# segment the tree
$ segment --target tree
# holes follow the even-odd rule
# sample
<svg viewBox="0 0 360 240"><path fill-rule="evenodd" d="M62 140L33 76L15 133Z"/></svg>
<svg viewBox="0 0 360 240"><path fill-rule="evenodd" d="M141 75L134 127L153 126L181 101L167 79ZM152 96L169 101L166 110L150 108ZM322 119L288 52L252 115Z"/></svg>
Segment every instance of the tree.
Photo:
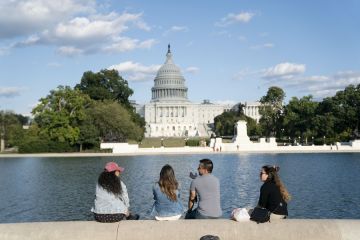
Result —
<svg viewBox="0 0 360 240"><path fill-rule="evenodd" d="M310 96L305 96L300 99L294 96L284 108L283 121L283 128L286 132L286 135L292 138L300 137L311 140L309 139L319 134L315 131L314 120L318 104L317 102L312 101L313 96L309 95Z"/></svg>
<svg viewBox="0 0 360 240"><path fill-rule="evenodd" d="M350 85L346 87L344 91L338 91L334 97L332 98L333 102L336 106L337 110L334 114L337 120L335 126L337 133L342 134L350 131L350 138L355 139L353 138L359 137L360 121L360 83L355 87L354 85Z"/></svg>
<svg viewBox="0 0 360 240"><path fill-rule="evenodd" d="M277 135L277 133L280 133L281 125L281 118L283 106L283 101L285 97L285 93L280 87L273 86L268 89L267 94L260 99L262 105L259 110L259 112L262 116L259 122L264 132L263 135L268 136L266 137Z"/></svg>
<svg viewBox="0 0 360 240"><path fill-rule="evenodd" d="M75 88L90 96L90 98L97 101L100 100L109 100L116 101L122 104L128 108L131 108L131 105L129 101L129 97L133 94L133 90L128 86L128 82L120 76L117 70L110 70L104 69L97 73L93 73L92 71L88 71L83 74L80 84L76 84Z"/></svg>
<svg viewBox="0 0 360 240"><path fill-rule="evenodd" d="M319 127L320 131L323 128L331 122L332 130L327 133L323 136L332 137L337 141L347 141L354 138L359 137L360 121L360 84L355 87L354 85L350 85L342 91L338 91L335 96L326 98L320 103L316 113L328 120L323 122L325 126Z"/></svg>
<svg viewBox="0 0 360 240"><path fill-rule="evenodd" d="M136 141L141 140L144 134L144 129L137 125L132 119L130 114L127 109L120 104L116 102L108 101L102 102L95 102L94 105L89 113L94 120L94 124L99 131L100 137L103 141L114 141L125 142L129 139L136 140Z"/></svg>
<svg viewBox="0 0 360 240"><path fill-rule="evenodd" d="M0 149L2 150L6 148L4 147L11 147L16 146L18 142L22 137L23 132L22 125L19 119L21 115L13 113L14 112L8 111L0 111L0 146L1 144Z"/></svg>
<svg viewBox="0 0 360 240"><path fill-rule="evenodd" d="M38 134L48 136L51 140L61 142L68 142L72 145L76 143L79 138L80 134L79 126L86 116L85 108L90 104L90 98L78 90L74 90L67 86L59 86L56 90L52 90L48 96L40 99L40 103L33 109L34 120L41 130Z"/></svg>
<svg viewBox="0 0 360 240"><path fill-rule="evenodd" d="M215 117L214 122L215 133L220 136L232 136L234 135L234 131L235 123L240 120L245 120L247 123L247 134L250 136L258 135L259 134L259 130L255 120L251 118L246 116L242 110L244 106L243 104L239 104L237 109L233 111L223 112L222 114Z"/></svg>
<svg viewBox="0 0 360 240"><path fill-rule="evenodd" d="M80 133L76 143L79 145L79 149L80 153L84 149L86 149L99 148L100 138L100 134L99 129L95 126L94 121L94 120L91 116L91 114L92 108L88 108L86 111L86 116L84 120L80 123L79 127Z"/></svg>

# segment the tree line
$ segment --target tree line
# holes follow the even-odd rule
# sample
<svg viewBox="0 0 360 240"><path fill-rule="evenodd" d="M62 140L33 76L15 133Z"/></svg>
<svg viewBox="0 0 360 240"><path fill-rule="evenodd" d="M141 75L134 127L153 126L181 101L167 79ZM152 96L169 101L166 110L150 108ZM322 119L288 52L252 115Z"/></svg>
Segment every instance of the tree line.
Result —
<svg viewBox="0 0 360 240"><path fill-rule="evenodd" d="M21 129L23 124L19 116L11 112L1 112L1 135L4 140L7 147L17 146L20 153L33 152L69 152L99 149L100 141L127 142L129 139L139 141L143 138L145 129L145 122L143 118L136 113L128 98L133 94L133 90L128 86L128 82L119 75L118 71L114 70L101 70L100 72L94 73L90 71L84 73L79 84L74 87L66 86L59 86L50 92L47 96L40 99L38 104L32 111L34 118L31 123L29 129L25 130Z"/></svg>
<svg viewBox="0 0 360 240"><path fill-rule="evenodd" d="M134 93L126 80L122 78L116 70L101 70L100 72L94 73L90 71L84 73L79 83L73 87L67 86L59 86L44 97L39 100L39 104L32 110L33 118L28 129L24 130L21 126L29 124L30 118L7 111L0 111L0 132L1 144L5 143L6 147L17 147L20 153L35 152L72 152L88 150L94 151L99 150L100 141L125 142L129 140L141 141L145 131L145 120L136 113L128 98ZM350 85L343 90L337 92L334 96L325 98L321 101L315 101L311 95L300 98L292 97L288 104L284 104L285 93L281 88L274 86L269 88L266 94L260 99L261 105L260 110L261 118L258 123L253 119L245 115L241 103L237 108L217 116L214 121L214 131L219 136L232 136L234 132L234 125L239 120L247 120L248 134L251 138L268 137L276 137L278 142L290 143L319 144L340 142L359 138L360 120L360 83L356 86Z"/></svg>
<svg viewBox="0 0 360 240"><path fill-rule="evenodd" d="M314 144L332 144L336 142L340 142L352 140L360 137L360 84L356 85L349 85L344 90L338 91L333 97L327 97L320 101L315 101L312 95L305 96L301 98L292 97L288 104L284 104L285 93L281 88L274 86L269 88L266 94L260 99L261 105L259 111L261 118L258 123L244 115L243 110L244 105L240 104L239 108L222 114L216 117L214 125L216 134L222 136L226 136L233 135L234 125L238 120L246 120L248 125L248 135L252 137L276 137L278 142L291 143Z"/></svg>

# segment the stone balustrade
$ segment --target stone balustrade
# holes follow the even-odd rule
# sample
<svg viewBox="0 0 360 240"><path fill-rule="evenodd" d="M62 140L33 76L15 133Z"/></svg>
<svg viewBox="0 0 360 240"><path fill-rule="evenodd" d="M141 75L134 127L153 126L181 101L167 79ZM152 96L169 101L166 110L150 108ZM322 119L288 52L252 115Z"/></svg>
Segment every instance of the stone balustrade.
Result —
<svg viewBox="0 0 360 240"><path fill-rule="evenodd" d="M0 224L0 239L3 240L98 240L114 240L118 239L131 240L166 240L199 240L201 236L210 234L219 236L221 240L315 240L356 240L360 239L360 220L333 220L293 219L282 220L270 223L258 224L254 222L237 222L224 219L219 220L192 220L164 221L162 222L150 220L130 221L125 221L114 223L99 223L92 221L58 222L20 223Z"/></svg>

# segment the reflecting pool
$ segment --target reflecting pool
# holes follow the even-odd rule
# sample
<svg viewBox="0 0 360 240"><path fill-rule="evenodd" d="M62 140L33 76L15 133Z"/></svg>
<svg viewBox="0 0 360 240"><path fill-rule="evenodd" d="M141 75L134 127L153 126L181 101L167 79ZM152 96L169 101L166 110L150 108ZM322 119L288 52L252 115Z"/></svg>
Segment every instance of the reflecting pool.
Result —
<svg viewBox="0 0 360 240"><path fill-rule="evenodd" d="M158 180L159 172L163 165L169 164L174 168L177 178L181 185L181 200L186 207L190 184L189 171L196 171L199 159L210 158L214 163L213 174L219 178L221 183L221 200L224 218L228 218L232 209L238 207L252 207L256 205L258 199L261 183L259 179L259 172L262 165L269 164L280 166L280 176L293 198L289 203L289 218L337 218L344 219L353 218L360 219L360 153L327 153L257 154L247 154L169 155L94 157L37 158L33 157L15 158L0 158L0 222L66 221L71 220L93 220L90 210L93 204L96 181L106 162L115 161L121 166L126 168L121 178L127 186L132 211L140 214L142 219L149 219L150 210L153 202L152 195L152 184Z"/></svg>

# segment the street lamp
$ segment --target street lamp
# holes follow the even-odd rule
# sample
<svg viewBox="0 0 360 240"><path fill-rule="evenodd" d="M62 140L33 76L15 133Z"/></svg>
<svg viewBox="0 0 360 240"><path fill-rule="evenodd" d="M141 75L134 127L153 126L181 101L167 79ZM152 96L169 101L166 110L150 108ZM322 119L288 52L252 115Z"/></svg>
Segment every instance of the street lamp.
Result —
<svg viewBox="0 0 360 240"><path fill-rule="evenodd" d="M314 145L314 136L312 136L312 145Z"/></svg>
<svg viewBox="0 0 360 240"><path fill-rule="evenodd" d="M323 140L324 145L326 145L325 142L325 138L327 137L323 136L324 142Z"/></svg>

